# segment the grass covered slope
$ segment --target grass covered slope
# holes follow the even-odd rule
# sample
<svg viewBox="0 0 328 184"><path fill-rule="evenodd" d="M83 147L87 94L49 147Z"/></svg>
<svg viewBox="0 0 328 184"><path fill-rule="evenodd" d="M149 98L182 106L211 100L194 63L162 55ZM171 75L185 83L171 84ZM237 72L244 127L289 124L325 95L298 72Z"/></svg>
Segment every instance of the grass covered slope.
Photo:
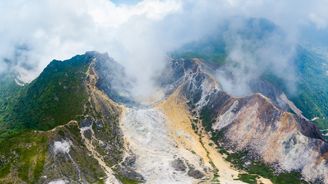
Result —
<svg viewBox="0 0 328 184"><path fill-rule="evenodd" d="M41 175L44 165L47 153L47 138L46 134L42 133L37 133L28 131L30 132L23 132L11 137L7 137L5 141L0 141L0 183L35 183L40 179Z"/></svg>
<svg viewBox="0 0 328 184"><path fill-rule="evenodd" d="M320 118L315 121L320 128L328 129L328 87L328 65L327 67L328 62L323 58L315 53L308 51L304 49L300 49L300 53L297 59L297 70L299 79L297 91L296 95L291 94L289 95L291 99L296 105L297 107L301 109L306 117L311 119L316 117Z"/></svg>
<svg viewBox="0 0 328 184"><path fill-rule="evenodd" d="M27 87L18 85L15 81L15 76L11 73L0 76L0 143L4 138L5 140L8 136L12 136L16 134L18 130L16 129L11 129L10 127L10 123L6 120L9 119L12 114L14 105L17 103L18 99L22 93L27 89L25 88Z"/></svg>
<svg viewBox="0 0 328 184"><path fill-rule="evenodd" d="M8 74L1 76L0 83L0 183L36 183L41 176L48 153L49 136L47 132L38 132L30 130L48 130L60 124L64 124L82 114L87 100L87 95L85 87L86 73L88 65L91 61L92 54L84 54L86 55L76 56L69 60L65 61L52 61L36 80L31 83L24 86L17 85L14 74Z"/></svg>
<svg viewBox="0 0 328 184"><path fill-rule="evenodd" d="M58 125L66 123L71 120L76 118L83 113L84 107L87 101L87 96L85 84L87 68L92 56L88 54L76 56L66 61L59 61L55 60L50 63L36 80L29 84L13 106L11 113L5 120L8 123L17 128L44 130L48 130Z"/></svg>
<svg viewBox="0 0 328 184"><path fill-rule="evenodd" d="M18 85L15 81L14 75L10 74L5 74L0 76L0 127L4 121L5 117L9 114L8 113L12 111L12 109L13 105L17 102L18 97L25 87L21 86Z"/></svg>
<svg viewBox="0 0 328 184"><path fill-rule="evenodd" d="M303 115L310 120L314 118L314 122L320 129L328 129L328 72L328 61L317 53L311 51L301 47L298 47L297 53L295 59L295 68L297 76L296 89L294 92L291 92L283 81L279 79L279 77L273 75L269 75L263 76L263 79L273 84L277 88L285 92L290 100L301 110Z"/></svg>
<svg viewBox="0 0 328 184"><path fill-rule="evenodd" d="M221 66L225 64L225 59L227 56L226 50L223 38L222 39L219 35L217 37L205 39L200 41L187 44L177 51L171 54L173 58L184 58L186 59L199 58L204 60L211 64L218 66Z"/></svg>
<svg viewBox="0 0 328 184"><path fill-rule="evenodd" d="M14 80L3 80L0 89L1 94L0 99L0 126L0 183L47 183L61 179L73 183L77 181L87 181L83 183L104 183L107 176L100 164L99 160L111 166L115 163L121 161L120 150L116 147L121 147L119 133L115 128L117 121L118 112L116 107L109 108L103 99L93 94L94 84L90 85L90 74L89 70L98 53L90 52L83 55L79 55L65 61L52 61L39 76L31 83L23 87L16 84ZM68 151L56 148L55 142L60 143L68 143ZM111 146L106 147L100 146L100 142ZM98 99L102 104L97 103L94 99ZM111 154L107 155L108 148Z"/></svg>

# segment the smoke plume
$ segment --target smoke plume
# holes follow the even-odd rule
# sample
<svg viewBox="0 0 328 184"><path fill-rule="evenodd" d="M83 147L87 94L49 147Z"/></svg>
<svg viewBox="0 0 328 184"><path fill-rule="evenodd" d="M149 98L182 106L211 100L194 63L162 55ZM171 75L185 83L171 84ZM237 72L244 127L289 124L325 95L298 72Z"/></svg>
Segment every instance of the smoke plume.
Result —
<svg viewBox="0 0 328 184"><path fill-rule="evenodd" d="M165 66L168 53L187 43L198 40L216 32L218 27L225 22L232 22L227 32L223 33L228 47L228 61L233 65L239 67L227 67L226 71L218 71L218 76L225 88L238 94L247 94L247 81L251 80L270 68L278 74L285 75L286 80L292 83L295 79L289 59L293 57L293 49L296 43L307 40L302 37L305 33L327 32L328 20L328 14L325 8L328 4L326 0L318 1L294 0L290 1L276 0L206 0L202 1L180 0L152 0L134 1L130 3L114 2L107 0L46 0L42 1L30 0L0 1L0 10L2 14L0 21L1 25L0 30L0 74L9 71L17 72L21 80L29 82L36 78L49 62L54 59L66 59L89 50L108 52L110 56L123 65L130 77L135 78L135 86L131 89L136 96L147 96L155 92L156 85L153 79ZM250 18L264 18L274 23L285 36L275 33L262 41L248 40L238 35L238 31L245 24L241 21L236 21L235 17ZM232 78L228 77L228 73L232 74ZM324 38L328 34L321 34ZM240 87L235 86L240 83Z"/></svg>

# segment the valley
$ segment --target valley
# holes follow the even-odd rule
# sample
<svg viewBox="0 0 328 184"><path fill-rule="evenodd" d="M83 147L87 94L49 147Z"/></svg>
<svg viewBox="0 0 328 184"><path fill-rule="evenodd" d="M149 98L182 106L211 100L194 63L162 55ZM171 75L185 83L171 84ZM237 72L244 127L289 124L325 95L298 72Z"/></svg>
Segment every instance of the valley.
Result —
<svg viewBox="0 0 328 184"><path fill-rule="evenodd" d="M288 1L262 0L258 1L222 0L84 0L55 1L0 0L0 38L0 184L328 184L328 10L328 0L308 1L304 0Z"/></svg>
<svg viewBox="0 0 328 184"><path fill-rule="evenodd" d="M257 184L282 184L286 181L297 184L303 184L309 181L326 181L325 165L327 145L316 127L300 115L286 112L271 99L259 93L244 97L233 97L222 90L220 81L216 80L210 67L200 59L184 60L171 60L168 67L159 82L158 91L151 97L134 99L127 93L121 93L130 85L128 81L119 87L112 84L122 84L117 76L124 76L124 70L120 70L119 65L105 54L89 52L62 63L68 66L73 65L80 60L84 60L80 67L84 69L84 74L80 73L83 83L74 83L75 93L83 94L83 100L75 105L82 105L83 109L76 113L71 112L68 117L58 117L58 111L50 111L48 117L53 128L47 130L43 122L38 122L39 129L35 129L30 133L34 139L27 139L26 142L20 141L16 146L11 142L0 151L7 156L0 158L3 165L1 183L48 183L52 184L75 183L135 184L139 183L154 184L170 183L175 184L240 184L244 183ZM54 62L43 76L60 80L67 80L67 72L57 72L61 63ZM49 86L38 80L32 83L33 88L26 86L26 90L33 94L35 89L41 94L53 95L47 91ZM65 93L61 92L52 99L57 103L67 103L60 100ZM67 89L63 83L49 83L62 91ZM104 66L116 68L111 73L107 74L108 69L103 70ZM23 118L19 125L32 125ZM296 107L285 97L286 106ZM55 120L64 118L72 119L66 123ZM31 102L24 96L17 99L19 104L22 100ZM11 129L23 133L24 129ZM18 134L13 141L20 140ZM64 98L76 98L70 94L70 96ZM37 113L46 116L42 111ZM33 108L28 113L33 114ZM311 170L319 171L313 174ZM22 171L22 167L28 168ZM36 83L39 88L34 87ZM19 135L26 136L26 133Z"/></svg>

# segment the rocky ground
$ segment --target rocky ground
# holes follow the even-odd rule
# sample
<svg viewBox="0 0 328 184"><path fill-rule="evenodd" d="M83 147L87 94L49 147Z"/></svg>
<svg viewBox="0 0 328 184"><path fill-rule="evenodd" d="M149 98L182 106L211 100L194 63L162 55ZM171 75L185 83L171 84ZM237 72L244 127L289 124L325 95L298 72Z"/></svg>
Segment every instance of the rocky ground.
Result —
<svg viewBox="0 0 328 184"><path fill-rule="evenodd" d="M158 81L158 92L153 97L133 99L126 89L131 85L126 78L122 68L106 55L92 52L87 54L86 71L83 86L78 89L86 89L87 97L83 112L70 121L48 130L35 130L23 133L0 144L8 149L2 149L0 183L89 183L128 184L145 183L149 184L184 183L215 183L228 184L251 183L275 184L288 183L328 183L327 166L327 153L328 147L319 130L309 121L297 113L286 112L286 109L297 110L288 100L280 100L281 93L271 90L267 86L265 93L272 94L268 97L258 93L251 96L238 98L225 93L210 68L199 59L187 60L171 60L169 66ZM111 73L106 73L105 67L115 66ZM123 77L123 83L114 76Z"/></svg>

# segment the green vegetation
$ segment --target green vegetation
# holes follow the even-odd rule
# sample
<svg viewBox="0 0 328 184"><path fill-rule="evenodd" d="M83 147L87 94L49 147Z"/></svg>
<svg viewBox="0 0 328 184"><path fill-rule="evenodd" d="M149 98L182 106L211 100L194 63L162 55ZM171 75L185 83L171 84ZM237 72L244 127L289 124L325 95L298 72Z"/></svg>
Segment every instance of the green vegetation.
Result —
<svg viewBox="0 0 328 184"><path fill-rule="evenodd" d="M258 160L249 160L248 153L248 151L240 151L238 152L232 153L224 152L227 156L226 160L233 164L237 169L240 169L245 171L248 173L241 174L239 177L240 180L249 183L254 183L254 182L258 176L263 176L261 177L267 178L271 180L273 184L291 184L289 183L298 184L303 184L307 183L302 179L302 177L300 173L296 171L288 172L276 173L274 169L270 166ZM250 164L245 164L245 163L249 163ZM225 148L220 148L223 149Z"/></svg>
<svg viewBox="0 0 328 184"><path fill-rule="evenodd" d="M14 105L17 101L18 98L21 93L25 88L16 84L14 75L12 74L5 74L0 76L0 127L4 126L5 119L9 114L12 110Z"/></svg>
<svg viewBox="0 0 328 184"><path fill-rule="evenodd" d="M7 121L5 121L12 113L14 105L16 104L18 99L20 95L26 88L27 87L23 87L16 84L14 75L10 73L11 74L7 74L0 76L0 142L6 138L6 137L10 137L15 136L18 132L18 130L14 129L8 129L8 125Z"/></svg>
<svg viewBox="0 0 328 184"><path fill-rule="evenodd" d="M324 60L319 56L304 49L301 49L300 53L297 59L298 72L299 80L296 95L290 94L289 95L291 99L303 112L305 116L311 119L315 117L319 117L320 119L316 121L317 125L321 128L328 128L328 81L327 83L328 77L327 73L328 67L323 66L324 63L328 64L328 62Z"/></svg>
<svg viewBox="0 0 328 184"><path fill-rule="evenodd" d="M23 132L25 133L20 133L15 136L6 139L6 141L0 141L0 178L4 178L9 174L13 177L17 178L28 183L34 183L40 178L44 165L47 152L47 137L41 133L27 132ZM16 168L15 173L11 170Z"/></svg>
<svg viewBox="0 0 328 184"><path fill-rule="evenodd" d="M257 184L257 180L258 176L256 175L247 174L243 173L245 174L240 174L238 175L238 179L246 183L253 184Z"/></svg>
<svg viewBox="0 0 328 184"><path fill-rule="evenodd" d="M215 184L216 183L220 184L218 183L220 183L219 178L220 177L217 172L216 173L215 172L212 180L211 183Z"/></svg>
<svg viewBox="0 0 328 184"><path fill-rule="evenodd" d="M5 119L6 122L11 124L14 128L23 129L29 129L48 130L58 125L66 123L71 120L74 119L83 114L84 105L87 101L87 96L85 87L86 71L88 66L87 63L90 62L90 56L86 55L76 56L69 60L64 62L58 61L52 61L36 80L29 84L13 106L11 113Z"/></svg>
<svg viewBox="0 0 328 184"><path fill-rule="evenodd" d="M290 89L290 86L286 86L286 84L281 79L274 75L270 74L266 74L263 78L273 84L278 88L284 91L287 95L290 100L294 102L297 107L302 111L304 116L310 119L316 117L320 118L314 122L321 128L324 129L328 129L328 77L327 73L328 67L323 64L328 64L328 62L318 55L303 48L299 48L297 56L295 60L296 64L297 82L295 88L297 89Z"/></svg>
<svg viewBox="0 0 328 184"><path fill-rule="evenodd" d="M220 36L208 38L201 41L191 43L186 45L180 49L170 54L174 58L183 58L187 59L198 58L202 59L207 62L208 62L217 66L222 66L226 61L227 54L225 50L225 45L223 41L221 36L219 35Z"/></svg>
<svg viewBox="0 0 328 184"><path fill-rule="evenodd" d="M201 110L200 117L202 120L203 125L205 129L207 132L211 131L212 127L211 129L212 125L213 114L210 109L211 108L205 107Z"/></svg>
<svg viewBox="0 0 328 184"><path fill-rule="evenodd" d="M328 129L328 73L328 59L314 52L298 46L294 60L295 64L295 71L297 75L297 83L295 87L285 81L281 80L278 75L274 75L268 71L262 78L272 83L279 89L283 90L291 101L302 111L304 116L310 119L316 117L320 118L314 121L321 129ZM222 36L218 35L188 44L171 54L173 58L183 58L187 59L194 58L200 58L212 65L217 67L224 66L227 62L227 46ZM246 39L250 39L256 41L260 41L268 36L276 29L274 25L266 20L258 19L252 19L248 21L247 26L236 34ZM247 48L251 50L253 48Z"/></svg>
<svg viewBox="0 0 328 184"><path fill-rule="evenodd" d="M139 182L135 180L131 179L128 178L121 175L116 175L117 179L123 183L124 184L138 184Z"/></svg>
<svg viewBox="0 0 328 184"><path fill-rule="evenodd" d="M246 182L251 184L256 183L256 179L260 176L270 179L274 184L291 184L289 183L298 184L302 184L307 182L302 180L302 177L300 173L295 171L293 172L288 172L276 173L274 169L270 166L264 163L260 160L251 160L249 154L247 150L235 152L236 153L230 153L222 146L218 145L218 151L222 154L227 155L226 160L233 164L234 167L247 172L239 175L239 180ZM213 132L211 128L213 119L213 114L208 107L204 107L201 112L201 118L203 125L208 132L211 132L211 139L216 143L221 142L225 142L224 135L225 129L223 129L218 132Z"/></svg>
<svg viewBox="0 0 328 184"><path fill-rule="evenodd" d="M78 119L80 115L83 115L84 110L84 106L87 102L87 93L85 85L87 69L91 60L92 55L87 54L76 56L69 60L63 62L54 60L49 64L37 79L23 87L16 84L14 75L8 74L0 77L0 183L6 183L10 182L19 183L36 183L39 179L43 170L48 151L48 135L45 133L40 133L33 130L48 130L53 128L58 125L64 124L73 119ZM79 134L78 131L73 133Z"/></svg>

